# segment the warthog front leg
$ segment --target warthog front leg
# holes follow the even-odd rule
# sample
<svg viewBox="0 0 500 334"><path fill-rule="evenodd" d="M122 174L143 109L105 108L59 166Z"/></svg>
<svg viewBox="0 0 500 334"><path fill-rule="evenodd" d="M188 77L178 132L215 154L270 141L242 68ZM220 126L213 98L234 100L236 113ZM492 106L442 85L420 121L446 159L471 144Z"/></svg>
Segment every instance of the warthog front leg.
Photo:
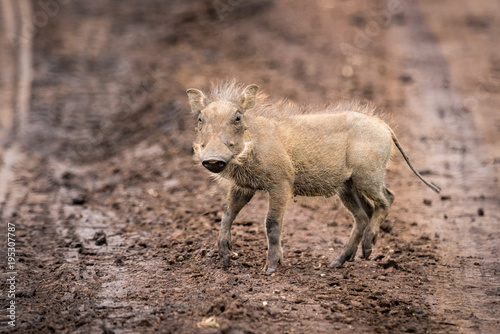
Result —
<svg viewBox="0 0 500 334"><path fill-rule="evenodd" d="M230 258L232 245L231 244L231 227L234 220L240 211L252 198L255 192L254 190L243 189L236 187L231 187L227 196L226 202L223 206L223 215L221 223L221 227L219 237L219 255L222 257L224 265L228 265Z"/></svg>
<svg viewBox="0 0 500 334"><path fill-rule="evenodd" d="M278 189L274 189L269 192L269 209L266 220L266 231L268 243L267 263L264 269L267 275L275 272L278 264L282 262L283 253L282 251L281 240L282 224L285 210L291 197L290 188L287 184Z"/></svg>

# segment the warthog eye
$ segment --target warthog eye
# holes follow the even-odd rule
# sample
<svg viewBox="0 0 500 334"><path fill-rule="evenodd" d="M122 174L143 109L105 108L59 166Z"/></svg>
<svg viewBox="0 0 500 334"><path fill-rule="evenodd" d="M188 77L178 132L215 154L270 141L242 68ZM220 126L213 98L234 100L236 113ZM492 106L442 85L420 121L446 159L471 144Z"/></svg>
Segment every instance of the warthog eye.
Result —
<svg viewBox="0 0 500 334"><path fill-rule="evenodd" d="M239 125L242 119L242 112L240 110L236 110L235 115L235 117L233 123L235 125Z"/></svg>
<svg viewBox="0 0 500 334"><path fill-rule="evenodd" d="M200 116L198 119L199 124L200 123L202 123L203 122Z"/></svg>

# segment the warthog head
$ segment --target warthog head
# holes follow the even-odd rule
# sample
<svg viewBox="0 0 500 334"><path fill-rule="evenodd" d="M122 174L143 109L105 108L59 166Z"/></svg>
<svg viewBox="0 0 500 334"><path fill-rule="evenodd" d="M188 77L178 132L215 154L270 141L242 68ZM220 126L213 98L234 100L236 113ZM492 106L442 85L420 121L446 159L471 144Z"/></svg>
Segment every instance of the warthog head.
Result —
<svg viewBox="0 0 500 334"><path fill-rule="evenodd" d="M222 99L215 97L212 99L207 98L204 93L197 89L188 89L187 93L192 111L198 116L197 133L197 138L193 145L195 154L199 159L205 168L214 173L220 173L231 163L241 165L252 150L252 142L249 137L248 128L248 116L245 115L246 111L255 106L256 96L258 86L254 85L248 85L237 98L232 98Z"/></svg>

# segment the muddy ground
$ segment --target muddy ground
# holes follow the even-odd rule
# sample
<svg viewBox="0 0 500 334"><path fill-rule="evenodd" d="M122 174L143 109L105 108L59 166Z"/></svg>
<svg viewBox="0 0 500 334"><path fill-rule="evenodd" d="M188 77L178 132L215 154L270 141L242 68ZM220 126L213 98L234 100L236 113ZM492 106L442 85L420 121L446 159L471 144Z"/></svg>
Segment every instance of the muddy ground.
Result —
<svg viewBox="0 0 500 334"><path fill-rule="evenodd" d="M498 260L500 232L500 111L500 4L495 1L300 1L158 1L54 1L1 0L0 96L1 148L0 190L1 246L1 332L36 333L373 333L496 333L500 327L500 264ZM239 254L228 269L222 266L215 247L225 193L192 158L195 120L188 110L185 92L188 87L209 88L211 80L235 77L245 83L255 83L276 99L284 97L301 104L316 104L354 98L378 104L421 173L444 189L437 196L414 176L401 157L395 155L385 179L397 196L370 260L357 259L335 270L326 266L340 254L352 227L351 217L338 200L298 198L286 211L284 230L284 264L272 277L261 274L267 248L263 222L267 205L265 193L259 195L243 210L233 226L234 251ZM8 223L15 224L15 299L8 297L10 271L6 244ZM15 327L8 325L7 307L12 299L16 302Z"/></svg>

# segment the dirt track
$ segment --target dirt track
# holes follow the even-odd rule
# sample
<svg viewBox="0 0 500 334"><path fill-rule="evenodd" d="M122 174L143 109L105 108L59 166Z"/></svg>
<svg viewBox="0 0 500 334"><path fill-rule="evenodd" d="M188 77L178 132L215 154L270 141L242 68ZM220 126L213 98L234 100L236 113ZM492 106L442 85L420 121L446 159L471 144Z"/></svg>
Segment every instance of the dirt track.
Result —
<svg viewBox="0 0 500 334"><path fill-rule="evenodd" d="M500 232L500 133L500 5L493 1L377 1L368 3L361 1L207 1L194 4L177 1L70 1L43 9L38 2L2 0L0 8L0 131L2 163L0 171L0 219L6 236L8 222L16 224L16 328L7 325L7 251L3 243L0 248L2 283L0 331L26 333L51 332L102 333L270 333L339 332L496 333L500 327L500 264L498 260ZM380 106L415 165L444 191L437 196L417 179L398 155L391 164L385 180L397 196L370 261L358 259L337 270L326 265L340 253L349 235L351 218L338 200L300 198L286 211L284 232L285 265L270 277L261 274L266 248L263 222L267 205L264 193L258 196L240 213L233 227L234 251L239 254L229 269L222 267L215 247L224 193L191 158L194 121L186 106L185 88L208 88L211 79L232 77L256 84L275 98L285 97L299 103L315 104L353 98L371 101Z"/></svg>

